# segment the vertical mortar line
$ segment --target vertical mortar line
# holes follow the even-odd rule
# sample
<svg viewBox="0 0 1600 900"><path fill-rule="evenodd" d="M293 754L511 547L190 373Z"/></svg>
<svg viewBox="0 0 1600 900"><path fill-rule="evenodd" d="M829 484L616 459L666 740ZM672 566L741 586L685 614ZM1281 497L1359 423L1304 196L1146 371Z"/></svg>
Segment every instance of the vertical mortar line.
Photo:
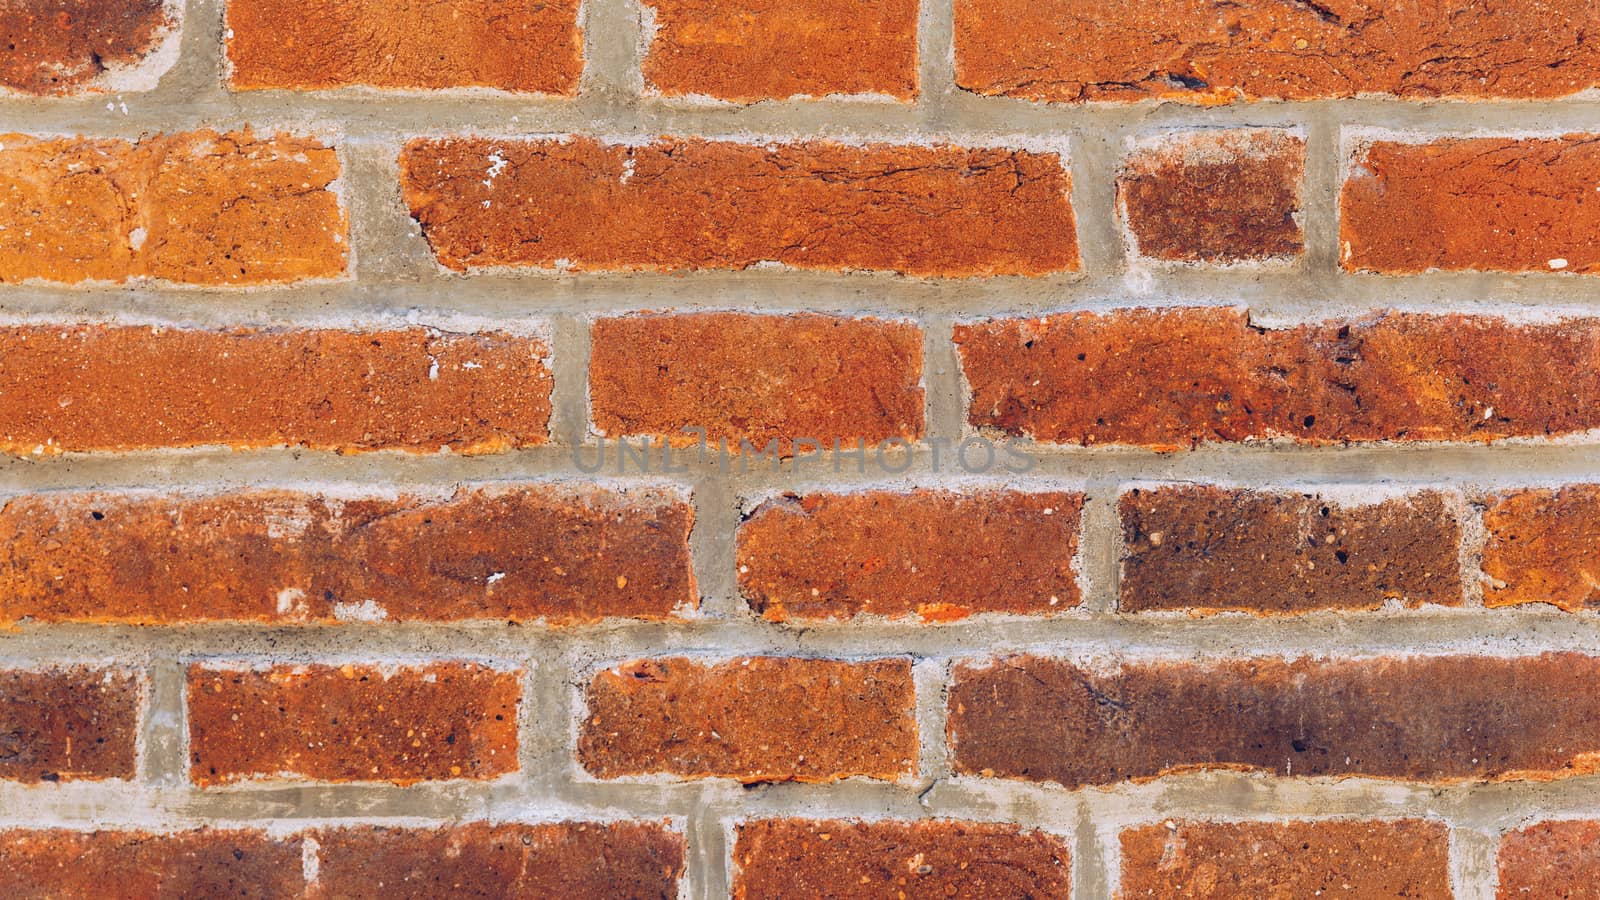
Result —
<svg viewBox="0 0 1600 900"><path fill-rule="evenodd" d="M942 315L923 317L923 381L927 395L926 402L927 426L925 440L944 439L952 447L960 442L964 432L965 392L960 373L953 337L953 323L950 317Z"/></svg>
<svg viewBox="0 0 1600 900"><path fill-rule="evenodd" d="M1071 196L1084 277L1093 278L1122 275L1127 269L1126 253L1116 209L1115 179L1126 129L1115 125L1115 120L1101 117L1091 129L1074 129L1068 141L1070 160Z"/></svg>
<svg viewBox="0 0 1600 900"><path fill-rule="evenodd" d="M1344 161L1341 157L1341 129L1336 103L1318 102L1308 105L1305 129L1306 153L1303 201L1305 256L1303 263L1307 282L1323 289L1319 293L1336 294L1340 286L1338 204Z"/></svg>
<svg viewBox="0 0 1600 900"><path fill-rule="evenodd" d="M1498 833L1481 828L1452 823L1450 838L1450 880L1456 900L1494 900L1497 884L1496 858L1499 840Z"/></svg>
<svg viewBox="0 0 1600 900"><path fill-rule="evenodd" d="M718 472L714 465L704 470L693 482L694 528L691 534L691 558L701 603L700 614L704 618L742 620L752 615L741 597L737 581L736 537L741 518L741 492L728 474ZM708 451L708 459L714 459L717 451L712 449Z"/></svg>
<svg viewBox="0 0 1600 900"><path fill-rule="evenodd" d="M1113 476L1093 478L1085 487L1085 501L1080 531L1080 586L1083 592L1083 610L1093 614L1115 614L1118 605L1122 543L1121 524L1117 506L1122 481Z"/></svg>
<svg viewBox="0 0 1600 900"><path fill-rule="evenodd" d="M176 658L164 657L152 660L146 668L146 693L140 734L139 779L149 787L173 789L182 787L187 779L184 740L186 679L184 662Z"/></svg>
<svg viewBox="0 0 1600 900"><path fill-rule="evenodd" d="M728 897L731 889L732 844L727 833L731 826L723 820L723 808L708 801L704 793L697 791L689 814L685 831L689 847L689 858L686 875L688 882L687 896L700 900L712 900Z"/></svg>
<svg viewBox="0 0 1600 900"><path fill-rule="evenodd" d="M224 42L226 30L226 0L188 0L183 11L178 57L153 94L171 94L170 98L144 96L150 99L158 99L161 107L167 108L169 103L180 109L215 105L232 106L232 99L227 90Z"/></svg>
<svg viewBox="0 0 1600 900"><path fill-rule="evenodd" d="M554 792L546 787L561 770L558 763L563 750L562 736L569 730L559 725L571 717L562 688L560 655L553 650L554 638L541 634L532 641L528 652L518 658L527 671L523 681L525 697L519 724L519 762L521 786L535 803Z"/></svg>
<svg viewBox="0 0 1600 900"><path fill-rule="evenodd" d="M918 20L918 90L917 105L925 121L944 124L950 96L958 90L955 84L953 53L953 0L920 0Z"/></svg>
<svg viewBox="0 0 1600 900"><path fill-rule="evenodd" d="M350 277L362 288L384 283L405 284L441 282L445 277L402 198L399 159L404 142L377 138L345 138L340 146L342 197L350 223Z"/></svg>
<svg viewBox="0 0 1600 900"><path fill-rule="evenodd" d="M1119 868L1118 847L1114 833L1111 841L1103 841L1094 804L1083 800L1080 791L1077 820L1070 839L1072 852L1071 866L1072 896L1078 900L1110 900L1116 888L1117 873Z"/></svg>
<svg viewBox="0 0 1600 900"><path fill-rule="evenodd" d="M939 783L951 777L952 771L946 734L948 689L953 662L950 658L924 658L912 660L919 743L916 785L919 792L919 799L925 810L930 811L928 797Z"/></svg>
<svg viewBox="0 0 1600 900"><path fill-rule="evenodd" d="M549 430L552 444L575 453L587 443L589 435L588 371L590 356L590 330L588 318L580 315L555 314L548 317L551 339L551 366L553 379ZM581 458L588 464L596 458L587 455Z"/></svg>
<svg viewBox="0 0 1600 900"><path fill-rule="evenodd" d="M1462 605L1467 608L1483 608L1487 576L1483 569L1483 554L1488 536L1486 521L1487 501L1486 492L1471 485L1464 485L1457 489L1458 505L1461 522L1460 528L1459 561L1463 592Z"/></svg>
<svg viewBox="0 0 1600 900"><path fill-rule="evenodd" d="M641 45L644 35L641 0L582 0L583 34L586 60L579 95L593 101L595 112L585 117L593 124L604 116L603 110L636 107L643 89L640 69Z"/></svg>

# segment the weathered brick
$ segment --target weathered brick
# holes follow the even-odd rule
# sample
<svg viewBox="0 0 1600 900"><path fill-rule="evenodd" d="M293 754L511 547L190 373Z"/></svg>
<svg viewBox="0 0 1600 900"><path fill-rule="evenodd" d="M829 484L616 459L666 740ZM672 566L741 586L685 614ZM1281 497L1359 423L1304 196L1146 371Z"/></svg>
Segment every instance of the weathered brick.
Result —
<svg viewBox="0 0 1600 900"><path fill-rule="evenodd" d="M110 622L153 624L232 620L289 623L348 621L546 620L555 624L590 622L615 615L659 620L698 603L687 543L693 515L686 498L673 490L646 488L617 490L550 484L461 487L452 494L384 496L258 491L204 495L98 492L18 496L0 505L0 622Z"/></svg>
<svg viewBox="0 0 1600 900"><path fill-rule="evenodd" d="M1230 130L1161 135L1160 139L1144 141L1123 159L1117 181L1119 204L1138 255L1166 261L1231 263L1297 256L1303 247L1301 187L1306 146L1302 137L1285 132L1264 130Z"/></svg>
<svg viewBox="0 0 1600 900"><path fill-rule="evenodd" d="M1081 666L1062 660L1026 656L958 667L949 696L949 734L957 772L1078 786L1143 781L1190 770L1247 770L1284 776L1325 777L1362 776L1432 782L1546 779L1592 774L1600 763L1600 701L1592 687L1600 672L1600 659L1570 652L1511 658L1472 656L1313 659L1250 658L1219 661L1157 660Z"/></svg>
<svg viewBox="0 0 1600 900"><path fill-rule="evenodd" d="M474 663L439 662L413 665L279 665L253 669L229 669L197 664L189 668L187 693L191 779L202 788L249 779L287 777L336 782L364 781L403 784L442 779L492 779L516 770L521 672L493 669Z"/></svg>
<svg viewBox="0 0 1600 900"><path fill-rule="evenodd" d="M16 134L0 135L0 284L36 280L70 283L151 278L187 284L230 286L274 284L340 276L346 271L349 223L332 185L341 173L336 152L317 138L288 135L257 137L248 130L223 134L204 130L142 139L136 143L114 139L38 138Z"/></svg>
<svg viewBox="0 0 1600 900"><path fill-rule="evenodd" d="M0 353L8 363L0 369L0 449L14 453L131 450L220 444L240 448L284 445L343 451L401 449L422 452L488 452L542 443L547 439L551 385L547 345L542 339L498 333L448 334L417 327L392 330L235 329L222 331L93 325L26 325L0 328Z"/></svg>
<svg viewBox="0 0 1600 900"><path fill-rule="evenodd" d="M685 863L684 836L653 822L518 824L471 823L434 829L370 826L317 829L306 836L316 842L317 874L313 897L354 898L517 897L545 897L569 900L610 900L614 898L677 898Z"/></svg>
<svg viewBox="0 0 1600 900"><path fill-rule="evenodd" d="M1377 141L1357 151L1357 166L1344 185L1340 201L1341 260L1345 270L1407 275L1434 270L1600 273L1600 245L1593 237L1600 228L1600 199L1594 194L1595 172L1600 168L1600 142L1594 135L1573 135L1552 139L1480 138L1443 140L1425 144Z"/></svg>
<svg viewBox="0 0 1600 900"><path fill-rule="evenodd" d="M1490 498L1484 517L1487 534L1481 562L1487 581L1483 600L1487 606L1496 607L1527 603L1549 603L1572 612L1600 606L1600 485L1582 484L1560 488L1512 491Z"/></svg>
<svg viewBox="0 0 1600 900"><path fill-rule="evenodd" d="M870 4L833 0L644 0L653 28L642 64L647 87L664 96L698 95L738 102L836 94L878 94L909 101L917 94L917 34L918 4L915 0L889 0Z"/></svg>
<svg viewBox="0 0 1600 900"><path fill-rule="evenodd" d="M997 319L956 325L955 334L971 394L969 423L1050 442L1085 444L1127 444L1168 451L1210 443L1280 438L1313 445L1347 442L1475 441L1567 435L1600 427L1600 323L1590 318L1528 325L1490 316L1390 313L1271 329L1255 325L1240 309L1204 307L1069 313L1034 319Z"/></svg>
<svg viewBox="0 0 1600 900"><path fill-rule="evenodd" d="M359 85L387 88L426 89L476 87L567 95L576 93L584 62L577 0L450 0L438 3L403 0L351 4L330 0L228 0L226 52L231 68L229 83L235 89L279 88L320 89Z"/></svg>
<svg viewBox="0 0 1600 900"><path fill-rule="evenodd" d="M639 659L595 674L587 689L587 711L580 728L577 751L581 764L601 779L666 773L681 778L727 777L746 782L829 782L853 776L892 780L914 773L918 748L910 661L895 658L858 662L814 659L761 657L710 663L683 658Z"/></svg>
<svg viewBox="0 0 1600 900"><path fill-rule="evenodd" d="M71 780L132 779L135 774L142 689L140 676L126 671L80 666L30 671L0 670L0 780L32 783Z"/></svg>
<svg viewBox="0 0 1600 900"><path fill-rule="evenodd" d="M1258 99L1306 100L1386 93L1404 98L1549 98L1569 95L1600 84L1600 47L1587 34L1595 13L1588 0L1518 0L1490 5L1464 0L1399 5L1378 0L1313 3L1300 0L1162 0L1109 4L1095 0L957 0L955 7L955 56L957 84L976 93L1058 102L1164 100L1209 104Z"/></svg>
<svg viewBox="0 0 1600 900"><path fill-rule="evenodd" d="M0 3L0 43L6 50L0 57L0 94L9 91L37 95L62 95L118 90L142 86L123 83L156 53L176 28L175 6L161 0L6 0Z"/></svg>
<svg viewBox="0 0 1600 900"><path fill-rule="evenodd" d="M852 448L859 439L870 445L889 439L918 440L925 429L921 329L911 322L812 314L768 315L733 312L647 314L601 319L592 324L589 390L594 427L605 436L654 435L683 446L697 439L683 429L701 428L712 445L726 438L734 452L742 439L759 451L776 439L783 455L793 452L795 439L813 438L829 449L835 439Z"/></svg>
<svg viewBox="0 0 1600 900"><path fill-rule="evenodd" d="M564 271L663 271L693 269L746 269L764 262L820 270L884 270L919 276L1032 275L1077 270L1078 256L1067 172L1059 154L1006 149L935 146L848 145L824 140L768 145L669 137L644 145L606 144L589 137L536 140L469 138L421 139L408 143L401 156L404 197L441 264L459 272L474 267L525 266Z"/></svg>
<svg viewBox="0 0 1600 900"><path fill-rule="evenodd" d="M1545 821L1510 833L1503 838L1498 855L1498 897L1507 900L1527 898L1593 898L1600 893L1600 822L1590 820Z"/></svg>
<svg viewBox="0 0 1600 900"><path fill-rule="evenodd" d="M0 831L0 894L9 898L51 898L55 900L98 900L111 896L133 900L170 900L207 897L297 898L304 894L301 842L296 838L272 837L257 829L204 828L175 832L116 830L16 829Z"/></svg>
<svg viewBox="0 0 1600 900"><path fill-rule="evenodd" d="M1450 898L1449 830L1443 823L1423 820L1327 820L1283 822L1219 822L1173 821L1121 831L1121 898L1306 897L1365 897Z"/></svg>
<svg viewBox="0 0 1600 900"><path fill-rule="evenodd" d="M1119 500L1125 554L1122 559L1119 608L1124 611L1183 610L1198 612L1241 610L1262 613L1297 613L1322 609L1373 610L1393 599L1410 608L1424 604L1459 605L1464 601L1459 558L1461 527L1445 494L1428 491L1366 503L1342 504L1333 498L1306 493L1239 490L1197 485L1170 485L1130 489Z"/></svg>
<svg viewBox="0 0 1600 900"><path fill-rule="evenodd" d="M1070 892L1070 850L1064 839L1037 831L1024 831L1016 825L921 819L915 822L767 819L739 823L733 857L736 868L732 893L734 899L795 898L965 897L970 898L1029 897L1067 897Z"/></svg>
<svg viewBox="0 0 1600 900"><path fill-rule="evenodd" d="M965 493L925 489L906 492L882 491L842 494L785 495L759 505L738 529L737 558L741 590L751 607L769 621L843 619L864 615L946 621L986 612L1043 614L1075 607L1080 603L1076 562L1083 494L1065 492L1027 493L993 490Z"/></svg>

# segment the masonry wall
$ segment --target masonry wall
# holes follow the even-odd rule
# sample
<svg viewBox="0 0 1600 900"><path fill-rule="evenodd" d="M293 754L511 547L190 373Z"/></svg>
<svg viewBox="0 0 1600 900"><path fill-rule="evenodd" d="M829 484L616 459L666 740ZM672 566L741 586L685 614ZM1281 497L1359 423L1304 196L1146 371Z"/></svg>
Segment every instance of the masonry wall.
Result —
<svg viewBox="0 0 1600 900"><path fill-rule="evenodd" d="M1105 897L1582 895L1600 874L1600 524L1600 236L1600 8L1589 2L1090 2L1086 0L620 0L342 4L316 0L19 0L0 14L0 526L0 892L7 896Z"/></svg>

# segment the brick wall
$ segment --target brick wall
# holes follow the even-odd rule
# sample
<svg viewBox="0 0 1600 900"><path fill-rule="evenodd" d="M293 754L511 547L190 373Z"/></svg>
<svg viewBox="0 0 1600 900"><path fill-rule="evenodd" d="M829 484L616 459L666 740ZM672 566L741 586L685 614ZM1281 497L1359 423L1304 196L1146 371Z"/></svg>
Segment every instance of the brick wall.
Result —
<svg viewBox="0 0 1600 900"><path fill-rule="evenodd" d="M1591 896L1600 872L1600 266L1600 7L1589 0L1230 0L439 0L0 0L0 398L0 895L8 897L872 897Z"/></svg>

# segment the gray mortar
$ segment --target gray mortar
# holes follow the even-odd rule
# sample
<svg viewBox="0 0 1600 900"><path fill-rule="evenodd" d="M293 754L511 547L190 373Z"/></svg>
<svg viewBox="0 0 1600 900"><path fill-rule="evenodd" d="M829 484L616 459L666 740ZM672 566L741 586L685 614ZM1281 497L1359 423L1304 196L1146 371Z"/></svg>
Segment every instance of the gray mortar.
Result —
<svg viewBox="0 0 1600 900"><path fill-rule="evenodd" d="M593 480L574 468L569 448L587 438L586 368L591 317L648 308L807 309L915 317L925 330L928 437L954 440L970 433L951 323L993 315L1140 305L1239 304L1265 323L1359 315L1376 308L1494 313L1526 318L1600 314L1596 281L1569 274L1432 274L1397 279L1339 272L1337 196L1350 135L1375 128L1429 134L1591 131L1600 121L1596 96L1547 102L1394 102L1372 99L1199 108L1157 103L1052 106L972 95L953 87L951 0L926 0L921 16L921 101L908 106L850 99L700 107L643 98L637 73L639 12L633 0L585 0L587 65L579 99L523 98L489 91L232 93L223 88L221 1L188 0L179 61L153 91L48 101L0 97L7 131L128 136L200 127L309 130L339 144L344 202L352 217L354 279L288 288L237 290L167 286L9 287L0 293L0 315L12 321L138 321L205 326L385 322L463 315L549 326L554 359L553 446L479 458L209 449L0 460L0 492L325 484L419 486L557 478ZM919 451L909 472L892 477L787 462L781 470L725 474L708 464L662 479L694 490L697 520L691 548L704 605L684 624L613 623L554 631L540 626L372 624L295 627L208 625L177 629L100 626L27 627L0 636L0 664L23 667L82 660L144 667L149 678L135 781L0 787L0 822L22 825L181 827L222 821L281 829L347 819L431 822L462 819L667 818L690 837L685 897L726 896L733 822L748 816L942 817L1012 821L1062 834L1072 843L1075 897L1104 898L1116 891L1118 827L1170 818L1431 817L1453 826L1452 877L1459 898L1492 898L1498 835L1538 817L1600 816L1600 776L1545 783L1418 785L1370 779L1283 779L1229 772L1188 774L1144 784L1080 790L950 775L942 702L954 661L1021 651L1077 656L1362 655L1465 652L1510 655L1600 648L1600 617L1538 609L1433 608L1264 619L1116 614L1119 539L1114 499L1129 481L1186 480L1269 486L1446 486L1471 496L1496 487L1592 480L1597 473L1596 435L1558 442L1309 448L1266 442L1165 455L1119 448L1032 447L1039 468L1003 483L1087 490L1081 557L1085 607L1050 618L984 617L942 626L881 622L803 627L759 623L737 595L731 535L747 500L788 489L950 483ZM1056 144L1068 145L1084 270L1071 276L951 281L779 271L658 276L449 274L437 266L399 197L395 153L408 136L448 134L536 135L572 131L639 140L661 134ZM571 752L578 693L594 669L619 659L671 653L914 657L922 744L918 775L899 783L740 786L727 781L604 783L580 772ZM286 661L337 658L487 657L528 670L519 773L488 783L453 782L406 787L268 782L201 791L187 784L183 695L187 662L240 655ZM1293 265L1220 271L1174 266L1130 268L1115 213L1114 172L1127 139L1163 128L1296 126L1307 136L1305 256ZM1482 535L1468 532L1461 555L1470 570Z"/></svg>

